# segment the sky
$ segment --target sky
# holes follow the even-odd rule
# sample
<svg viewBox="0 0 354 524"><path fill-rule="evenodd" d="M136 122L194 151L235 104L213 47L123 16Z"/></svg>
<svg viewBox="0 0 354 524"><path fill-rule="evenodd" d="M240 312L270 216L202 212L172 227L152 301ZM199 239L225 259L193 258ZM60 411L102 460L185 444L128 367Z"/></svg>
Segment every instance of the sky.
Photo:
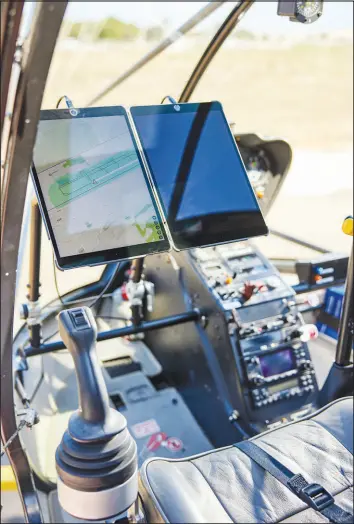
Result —
<svg viewBox="0 0 354 524"><path fill-rule="evenodd" d="M65 18L72 21L91 20L98 20L110 16L118 18L124 21L133 23L142 27L160 23L167 19L171 22L171 27L176 28L204 6L208 2L69 2ZM287 19L277 16L277 1L269 1L257 0L255 4L240 23L238 27L257 33L288 33L292 34L306 31L310 33L319 32L331 32L332 30L353 29L353 1L325 1L323 15L316 23L309 25L291 23ZM205 28L214 26L223 20L236 2L225 2L227 3L215 11L204 24Z"/></svg>

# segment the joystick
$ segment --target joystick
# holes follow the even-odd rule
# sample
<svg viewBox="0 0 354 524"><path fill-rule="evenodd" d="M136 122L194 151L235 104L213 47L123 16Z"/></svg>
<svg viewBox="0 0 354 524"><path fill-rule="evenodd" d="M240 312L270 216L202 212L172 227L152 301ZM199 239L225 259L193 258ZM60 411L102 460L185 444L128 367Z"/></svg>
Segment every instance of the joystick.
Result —
<svg viewBox="0 0 354 524"><path fill-rule="evenodd" d="M108 394L95 348L97 329L93 314L87 306L59 312L59 329L62 340L69 351L74 361L79 394L79 409L71 415L68 426L56 451L56 466L58 477L58 496L62 509L70 515L83 520L106 520L114 517L121 518L137 500L138 484L137 447L127 428L126 418L115 409L110 407Z"/></svg>

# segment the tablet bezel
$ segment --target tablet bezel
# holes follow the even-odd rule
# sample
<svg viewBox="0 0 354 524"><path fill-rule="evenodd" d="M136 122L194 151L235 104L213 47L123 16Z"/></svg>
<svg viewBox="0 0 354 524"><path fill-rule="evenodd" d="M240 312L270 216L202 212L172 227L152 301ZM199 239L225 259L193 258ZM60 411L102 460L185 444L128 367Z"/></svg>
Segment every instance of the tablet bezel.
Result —
<svg viewBox="0 0 354 524"><path fill-rule="evenodd" d="M244 240L254 237L268 235L269 231L267 227L261 210L251 184L242 158L220 102L214 101L213 102L170 104L151 106L134 106L129 108L135 131L139 137L140 147L143 152L144 157L153 186L159 200L174 248L178 251L192 248L209 246ZM168 214L148 156L144 150L144 145L139 136L139 131L134 117L159 114L175 114L177 119L181 113L196 112L199 106L210 104L210 111L220 111L235 148L235 152L239 157L245 178L258 211L245 211L226 214L220 213L204 215L194 221L203 220L203 231L207 230L206 234L195 233L188 236L179 232L186 224L191 223L193 219L178 220L173 223L168 219ZM219 228L213 229L217 215L219 218ZM234 235L235 223L237 223L237 236Z"/></svg>
<svg viewBox="0 0 354 524"><path fill-rule="evenodd" d="M32 162L31 172L34 188L36 193L42 216L49 238L52 244L58 268L63 270L88 266L100 265L118 261L132 259L151 254L170 251L171 247L164 225L163 218L156 202L150 180L146 173L146 169L142 160L141 155L126 109L121 106L113 106L109 107L75 108L76 114L70 109L42 110L40 113L40 120L52 120L86 118L118 116L123 116L128 127L144 178L160 224L164 239L158 242L145 243L129 246L125 246L107 250L61 257L47 209L39 179L34 162Z"/></svg>

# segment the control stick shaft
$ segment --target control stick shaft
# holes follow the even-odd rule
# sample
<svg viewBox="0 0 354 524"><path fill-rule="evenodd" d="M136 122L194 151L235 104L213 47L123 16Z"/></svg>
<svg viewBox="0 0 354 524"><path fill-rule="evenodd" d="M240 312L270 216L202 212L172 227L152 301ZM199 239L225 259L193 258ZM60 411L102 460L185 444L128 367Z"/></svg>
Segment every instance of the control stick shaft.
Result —
<svg viewBox="0 0 354 524"><path fill-rule="evenodd" d="M74 517L84 520L102 520L124 514L135 502L138 494L137 475L137 447L127 428L126 418L115 409L110 407L108 394L96 350L97 327L90 308L83 307L62 311L59 315L59 330L63 341L73 358L77 380L79 396L79 409L71 415L68 426L56 453L56 465L58 476L58 497L63 510Z"/></svg>
<svg viewBox="0 0 354 524"><path fill-rule="evenodd" d="M91 423L98 424L108 421L110 414L109 399L106 387L96 352L96 347L97 327L92 313L89 308L77 308L72 310L62 311L59 316L59 333L65 345L73 358L76 372L79 396L79 404L81 412L77 414L82 420L82 425L88 424L91 429ZM69 428L69 431L73 429L75 434L75 428Z"/></svg>

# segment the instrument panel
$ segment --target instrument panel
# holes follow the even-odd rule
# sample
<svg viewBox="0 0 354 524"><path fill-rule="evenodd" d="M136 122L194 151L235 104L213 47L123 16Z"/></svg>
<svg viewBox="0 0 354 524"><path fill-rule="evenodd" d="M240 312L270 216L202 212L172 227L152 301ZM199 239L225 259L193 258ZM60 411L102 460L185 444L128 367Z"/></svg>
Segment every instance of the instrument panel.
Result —
<svg viewBox="0 0 354 524"><path fill-rule="evenodd" d="M230 244L207 248L193 250L192 257L196 260L209 288L211 289L217 300L221 301L225 310L232 310L247 307L277 299L281 299L293 296L293 291L280 277L269 264L265 257L248 242L239 242ZM252 295L244 301L245 285L252 286Z"/></svg>
<svg viewBox="0 0 354 524"><path fill-rule="evenodd" d="M294 290L284 281L279 273L259 250L249 242L239 242L215 247L195 250L191 253L197 268L209 289L224 311L228 323L230 335L235 347L235 356L245 401L248 407L248 416L251 420L272 419L280 412L292 412L307 402L318 388L311 359L306 341L317 335L317 329L311 325L305 325L294 300Z"/></svg>

